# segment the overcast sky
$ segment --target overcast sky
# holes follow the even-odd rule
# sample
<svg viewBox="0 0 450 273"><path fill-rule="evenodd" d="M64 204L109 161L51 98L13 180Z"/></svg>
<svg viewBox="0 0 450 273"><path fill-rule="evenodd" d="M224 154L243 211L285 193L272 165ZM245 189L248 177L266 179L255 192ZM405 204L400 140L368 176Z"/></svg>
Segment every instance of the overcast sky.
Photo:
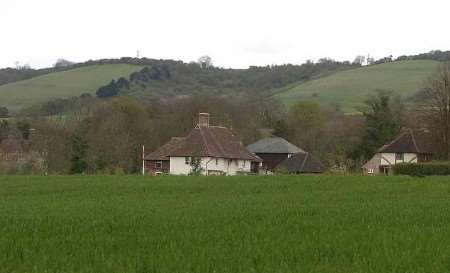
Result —
<svg viewBox="0 0 450 273"><path fill-rule="evenodd" d="M301 63L308 59L316 60L321 57L329 57L339 60L352 60L359 54L372 56L378 58L390 55L417 54L435 49L450 50L450 20L449 16L450 2L434 0L420 1L379 0L375 1L357 0L320 0L296 1L274 0L267 1L225 0L164 0L158 1L134 0L0 0L0 67L14 66L15 61L35 67L51 66L58 57L79 62L92 59L132 56L139 50L142 57L183 60L187 62L195 60L202 55L210 55L216 66L237 68L259 65L291 63Z"/></svg>

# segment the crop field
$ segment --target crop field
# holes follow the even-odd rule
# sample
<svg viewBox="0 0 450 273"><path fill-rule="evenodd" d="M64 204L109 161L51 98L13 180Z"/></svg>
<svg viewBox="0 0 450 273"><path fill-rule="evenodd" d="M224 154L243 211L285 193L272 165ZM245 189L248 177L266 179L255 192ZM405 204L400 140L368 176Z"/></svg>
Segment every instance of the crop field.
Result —
<svg viewBox="0 0 450 273"><path fill-rule="evenodd" d="M357 108L361 107L368 96L378 89L386 90L390 90L404 98L411 97L422 88L426 79L431 75L436 72L439 63L435 61L423 60L417 60L413 61L402 61L370 66L338 72L328 76L280 89L275 96L289 106L299 100L304 100L315 101L325 104L338 105L346 112L356 112Z"/></svg>
<svg viewBox="0 0 450 273"><path fill-rule="evenodd" d="M63 176L47 177L0 176L0 272L121 272L362 272L450 272L450 179L446 177L421 178L401 177L321 176L217 177L64 176Z"/></svg>
<svg viewBox="0 0 450 273"><path fill-rule="evenodd" d="M37 103L42 103L55 98L66 98L80 95L84 93L94 94L100 86L107 84L113 79L117 79L123 76L127 78L131 73L142 68L141 66L125 64L108 64L106 65L93 65L69 70L61 72L56 72L26 80L12 83L0 86L0 104L7 107L11 110L16 111Z"/></svg>

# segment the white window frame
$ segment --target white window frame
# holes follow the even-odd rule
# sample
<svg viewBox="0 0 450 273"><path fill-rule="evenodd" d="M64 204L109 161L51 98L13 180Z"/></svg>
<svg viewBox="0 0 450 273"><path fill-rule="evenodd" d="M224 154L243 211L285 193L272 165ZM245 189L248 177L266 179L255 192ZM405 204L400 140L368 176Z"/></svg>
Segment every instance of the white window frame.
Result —
<svg viewBox="0 0 450 273"><path fill-rule="evenodd" d="M163 162L160 160L156 161L155 161L154 165L155 169L162 169L163 167Z"/></svg>

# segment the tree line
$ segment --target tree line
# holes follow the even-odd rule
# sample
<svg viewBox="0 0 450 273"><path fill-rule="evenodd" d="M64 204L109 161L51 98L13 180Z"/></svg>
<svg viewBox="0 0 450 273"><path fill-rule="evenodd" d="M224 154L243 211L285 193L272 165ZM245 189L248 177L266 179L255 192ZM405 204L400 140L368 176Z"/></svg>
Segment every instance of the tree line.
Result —
<svg viewBox="0 0 450 273"><path fill-rule="evenodd" d="M299 101L288 108L272 97L255 90L217 95L208 93L143 100L138 100L128 96L115 96L107 100L86 94L79 97L50 101L13 119L0 119L0 149L4 152L14 146L23 155L28 155L15 162L0 161L0 173L48 173L52 174L101 173L137 173L141 165L141 148L144 144L147 151L152 151L174 136L185 136L195 124L198 112L211 112L212 123L229 127L247 145L263 137L274 135L282 137L315 155L330 169L338 172L358 171L361 165L373 155L376 150L399 134L403 128L428 128L433 134L431 141L436 149L435 159L449 160L450 154L450 68L446 62L423 86L414 104L407 104L393 93L385 90L377 90L366 101L360 115L349 115L342 112L338 108L309 101Z"/></svg>

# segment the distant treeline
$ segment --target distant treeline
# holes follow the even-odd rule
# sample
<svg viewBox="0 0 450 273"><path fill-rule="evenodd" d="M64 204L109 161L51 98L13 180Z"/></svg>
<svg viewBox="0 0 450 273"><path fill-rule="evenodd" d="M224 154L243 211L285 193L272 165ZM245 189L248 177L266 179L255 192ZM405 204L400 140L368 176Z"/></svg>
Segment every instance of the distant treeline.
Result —
<svg viewBox="0 0 450 273"><path fill-rule="evenodd" d="M183 65L188 66L191 64L187 64L181 61L169 60L162 60L143 58L124 57L117 59L107 59L91 60L80 63L72 63L68 62L63 65L58 65L58 61L52 68L34 69L26 65L16 68L6 68L0 69L0 85L23 80L55 72L58 72L91 65L114 64L131 64L147 66L158 66L164 64L168 65L170 67ZM375 61L374 64L375 64L393 61L410 60L425 60L450 61L450 51L433 50L429 52L415 55L402 55L395 59L391 56L385 57ZM297 73L296 70L305 65L311 65L312 61L302 65L283 65L277 66L251 67L247 70L266 70L270 68L272 69L284 71L289 70L289 73ZM336 62L325 58L318 61L317 63L321 63L324 61L344 65L350 65L350 62ZM240 69L220 69L222 70L241 71Z"/></svg>
<svg viewBox="0 0 450 273"><path fill-rule="evenodd" d="M97 91L97 96L102 98L132 93L146 97L154 98L202 93L215 94L227 94L252 91L267 91L285 86L295 82L304 81L333 72L353 68L361 65L348 62L340 62L324 58L316 62L308 62L301 65L279 65L259 67L253 66L247 69L227 69L212 67L205 68L195 63L188 63L169 61L162 61L139 59L143 62L136 63L147 66L140 71L132 73L127 79L123 77L117 80L113 80L105 86L100 87Z"/></svg>

